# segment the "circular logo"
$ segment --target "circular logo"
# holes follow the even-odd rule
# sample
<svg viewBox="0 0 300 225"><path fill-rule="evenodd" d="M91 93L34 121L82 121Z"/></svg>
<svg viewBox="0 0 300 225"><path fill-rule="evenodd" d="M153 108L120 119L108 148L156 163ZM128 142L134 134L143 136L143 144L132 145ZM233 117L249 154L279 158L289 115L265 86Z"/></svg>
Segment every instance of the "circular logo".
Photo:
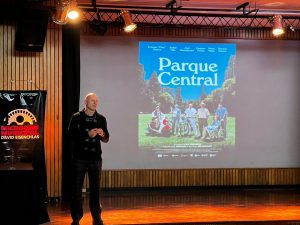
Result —
<svg viewBox="0 0 300 225"><path fill-rule="evenodd" d="M37 121L35 117L31 112L26 109L17 109L8 113L8 125L32 125Z"/></svg>

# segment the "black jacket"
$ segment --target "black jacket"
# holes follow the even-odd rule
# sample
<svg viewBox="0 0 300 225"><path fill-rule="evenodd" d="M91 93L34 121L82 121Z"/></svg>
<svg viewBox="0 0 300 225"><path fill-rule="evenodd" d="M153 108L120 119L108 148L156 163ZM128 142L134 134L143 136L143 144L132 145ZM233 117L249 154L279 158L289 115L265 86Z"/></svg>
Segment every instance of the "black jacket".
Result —
<svg viewBox="0 0 300 225"><path fill-rule="evenodd" d="M108 133L106 118L102 115L97 112L95 112L93 116L87 116L83 110L72 115L69 126L68 130L69 134L69 137L72 142L72 147L73 153L72 155L73 159L84 160L100 160L102 155L101 142L108 142L109 138L109 131ZM105 136L103 138L98 135L93 138L89 138L88 131L95 128L102 128L104 132Z"/></svg>

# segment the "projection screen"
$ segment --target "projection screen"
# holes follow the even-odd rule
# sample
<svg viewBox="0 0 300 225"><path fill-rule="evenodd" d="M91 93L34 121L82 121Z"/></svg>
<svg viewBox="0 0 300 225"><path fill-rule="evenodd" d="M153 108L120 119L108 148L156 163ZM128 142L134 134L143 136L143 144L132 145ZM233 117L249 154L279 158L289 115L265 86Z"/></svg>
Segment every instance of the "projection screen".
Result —
<svg viewBox="0 0 300 225"><path fill-rule="evenodd" d="M300 96L299 86L300 82L299 69L300 47L299 42L274 40L270 41L256 40L203 39L132 37L107 37L92 35L82 35L80 48L81 60L81 76L80 109L84 108L83 99L88 92L96 92L100 99L99 113L106 116L111 137L109 143L103 144L103 169L165 169L188 168L267 168L298 167L300 162L299 141L300 132L298 128L300 107L296 101Z"/></svg>

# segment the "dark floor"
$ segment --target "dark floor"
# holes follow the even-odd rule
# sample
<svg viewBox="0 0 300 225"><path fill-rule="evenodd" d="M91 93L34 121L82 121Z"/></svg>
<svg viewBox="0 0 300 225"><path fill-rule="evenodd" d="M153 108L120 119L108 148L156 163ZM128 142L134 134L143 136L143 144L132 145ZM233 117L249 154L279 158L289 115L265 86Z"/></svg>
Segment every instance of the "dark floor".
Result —
<svg viewBox="0 0 300 225"><path fill-rule="evenodd" d="M246 189L232 188L220 189L215 188L205 189L176 189L130 190L102 191L103 219L106 225L119 224L187 224L204 224L208 225L223 224L233 224L290 225L300 225L300 189L291 187L285 188L269 188L252 188ZM49 203L47 206L52 225L69 225L71 221L68 204L64 203ZM81 221L80 225L91 225L92 221L88 209L88 194L85 194L84 201L85 214Z"/></svg>

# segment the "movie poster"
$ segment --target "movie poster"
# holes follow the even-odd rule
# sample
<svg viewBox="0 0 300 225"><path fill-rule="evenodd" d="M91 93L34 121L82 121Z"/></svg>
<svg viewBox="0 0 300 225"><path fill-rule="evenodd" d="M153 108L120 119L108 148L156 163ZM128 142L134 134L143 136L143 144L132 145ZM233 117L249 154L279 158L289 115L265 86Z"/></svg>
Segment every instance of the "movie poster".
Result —
<svg viewBox="0 0 300 225"><path fill-rule="evenodd" d="M154 151L158 157L193 157L215 157L221 150L232 149L235 145L235 136L236 132L234 108L236 92L236 81L234 69L236 54L236 45L228 43L190 43L168 42L139 42L139 62L142 71L141 86L140 92L143 98L143 106L140 110L138 117L139 134L138 141L139 149Z"/></svg>

